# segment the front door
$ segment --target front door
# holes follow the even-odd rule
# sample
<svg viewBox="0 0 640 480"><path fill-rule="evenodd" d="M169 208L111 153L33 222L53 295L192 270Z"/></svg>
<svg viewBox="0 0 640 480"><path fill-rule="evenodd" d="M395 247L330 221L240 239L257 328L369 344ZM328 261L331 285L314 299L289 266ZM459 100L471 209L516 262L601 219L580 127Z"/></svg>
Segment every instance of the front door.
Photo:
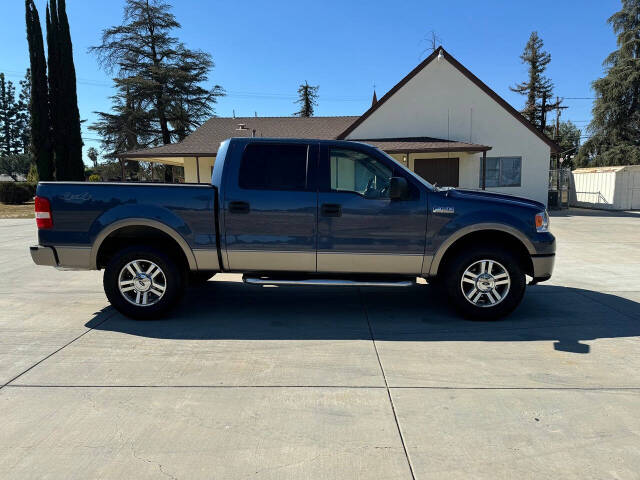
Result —
<svg viewBox="0 0 640 480"><path fill-rule="evenodd" d="M230 270L245 271L293 271L316 272L317 189L314 181L318 155L318 145L295 143L256 142L247 144L242 153L238 168L226 181L224 205L225 239L228 265Z"/></svg>
<svg viewBox="0 0 640 480"><path fill-rule="evenodd" d="M443 187L459 187L459 158L430 158L428 159L414 159L414 171L423 178L432 184Z"/></svg>
<svg viewBox="0 0 640 480"><path fill-rule="evenodd" d="M317 266L318 272L379 273L416 275L421 272L424 252L427 215L427 194L391 159L372 149L335 148L322 146L321 150L318 229L318 245ZM391 176L404 176L409 184L409 193L406 199L390 200L389 195L389 184Z"/></svg>

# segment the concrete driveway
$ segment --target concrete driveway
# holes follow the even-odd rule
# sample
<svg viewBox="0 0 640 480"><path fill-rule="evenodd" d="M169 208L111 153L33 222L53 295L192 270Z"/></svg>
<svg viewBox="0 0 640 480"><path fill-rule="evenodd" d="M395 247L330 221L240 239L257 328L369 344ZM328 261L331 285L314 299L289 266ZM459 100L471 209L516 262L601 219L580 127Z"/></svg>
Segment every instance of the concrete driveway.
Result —
<svg viewBox="0 0 640 480"><path fill-rule="evenodd" d="M202 287L191 290L173 318L155 322L135 322L122 317L109 307L101 290L101 272L62 272L32 265L27 248L35 239L34 220L0 221L0 473L1 478L190 478L328 479L525 478L639 478L640 459L640 215L572 210L552 217L552 229L560 242L554 280L529 289L522 306L509 319L496 323L474 323L457 319L427 285L405 290L247 287L234 275L221 275Z"/></svg>

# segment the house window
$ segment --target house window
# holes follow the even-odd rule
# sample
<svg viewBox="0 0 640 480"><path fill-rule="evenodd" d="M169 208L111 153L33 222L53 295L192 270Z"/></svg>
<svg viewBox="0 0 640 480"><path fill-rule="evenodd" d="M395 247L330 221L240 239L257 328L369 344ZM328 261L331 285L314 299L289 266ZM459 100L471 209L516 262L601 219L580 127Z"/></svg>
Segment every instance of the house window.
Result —
<svg viewBox="0 0 640 480"><path fill-rule="evenodd" d="M486 187L508 187L521 186L521 171L522 157L486 157ZM480 165L480 185L482 185L482 162Z"/></svg>

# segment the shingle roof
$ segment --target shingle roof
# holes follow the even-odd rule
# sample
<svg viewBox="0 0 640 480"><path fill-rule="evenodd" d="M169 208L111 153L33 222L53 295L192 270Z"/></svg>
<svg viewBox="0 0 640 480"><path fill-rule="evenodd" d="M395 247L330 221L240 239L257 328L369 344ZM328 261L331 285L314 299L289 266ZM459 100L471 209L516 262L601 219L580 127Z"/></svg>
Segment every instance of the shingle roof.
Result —
<svg viewBox="0 0 640 480"><path fill-rule="evenodd" d="M220 142L232 137L251 137L255 128L255 137L276 138L308 138L329 140L334 139L349 125L360 117L354 116L344 116L340 117L245 117L227 118L213 117L181 142L122 154L126 158L137 158L216 155ZM490 150L490 146L425 137L415 137L411 138L399 138L359 140L377 147L389 153L398 153L440 151L461 151L478 152ZM243 130L238 130L239 125L244 125Z"/></svg>
<svg viewBox="0 0 640 480"><path fill-rule="evenodd" d="M206 122L181 142L148 149L129 152L120 156L134 158L173 156L214 155L217 151L219 144L228 138L235 137L251 137L255 128L255 137L298 138L335 139L339 133L345 129L359 117L357 116L338 116L334 117L240 117L231 118L213 117ZM244 125L243 130L238 130L240 125Z"/></svg>
<svg viewBox="0 0 640 480"><path fill-rule="evenodd" d="M402 153L435 151L440 152L481 152L490 150L491 146L454 141L450 141L427 137L416 137L412 138L375 139L367 140L354 140L369 144L381 149L388 153Z"/></svg>

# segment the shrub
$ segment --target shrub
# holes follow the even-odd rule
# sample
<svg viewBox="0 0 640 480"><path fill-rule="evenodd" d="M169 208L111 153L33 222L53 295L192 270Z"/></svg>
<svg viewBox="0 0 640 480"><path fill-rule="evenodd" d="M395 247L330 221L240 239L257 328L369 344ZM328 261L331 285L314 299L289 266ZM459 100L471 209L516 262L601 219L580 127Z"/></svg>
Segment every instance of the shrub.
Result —
<svg viewBox="0 0 640 480"><path fill-rule="evenodd" d="M26 182L0 182L0 202L8 204L22 204L32 199L34 195L34 186L30 187Z"/></svg>
<svg viewBox="0 0 640 480"><path fill-rule="evenodd" d="M101 180L101 176L97 174L91 174L90 176L89 174L88 181L91 182L100 182Z"/></svg>
<svg viewBox="0 0 640 480"><path fill-rule="evenodd" d="M30 167L29 171L27 175L27 183L34 185L36 185L39 181L39 177L37 169L35 163L32 163Z"/></svg>

